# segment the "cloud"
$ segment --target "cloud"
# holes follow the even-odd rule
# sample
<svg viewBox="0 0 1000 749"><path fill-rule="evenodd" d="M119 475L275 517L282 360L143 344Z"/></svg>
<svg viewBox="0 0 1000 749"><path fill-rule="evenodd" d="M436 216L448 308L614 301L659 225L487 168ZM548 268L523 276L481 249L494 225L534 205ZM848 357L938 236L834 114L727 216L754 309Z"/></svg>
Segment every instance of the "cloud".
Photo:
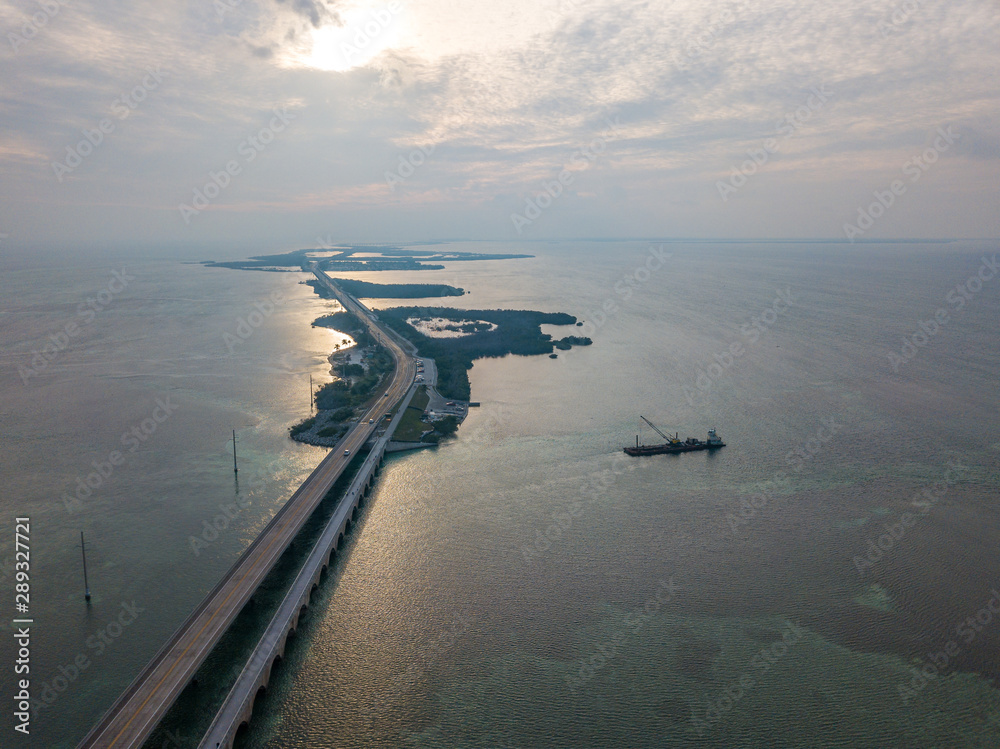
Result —
<svg viewBox="0 0 1000 749"><path fill-rule="evenodd" d="M318 2L315 0L275 0L277 4L283 5L287 4L295 13L308 19L314 28L318 28L329 22L338 22L338 15L330 9L331 3Z"/></svg>
<svg viewBox="0 0 1000 749"><path fill-rule="evenodd" d="M97 202L102 216L162 216L164 231L195 238L216 219L177 229L169 214L207 174L234 157L241 142L267 124L272 107L292 105L299 118L229 188L216 209L230 217L265 206L277 235L302 220L296 204L327 213L388 205L384 177L400 154L419 146L435 145L434 156L390 196L388 223L396 206L421 205L426 224L441 221L438 235L454 235L447 222L466 211L462 225L502 227L509 209L565 168L575 151L601 134L608 115L620 118L623 134L535 228L546 233L577 232L579 211L588 210L589 226L618 227L622 200L628 202L637 234L696 232L712 226L761 226L815 235L840 227L832 206L857 203L857 193L880 187L940 124L952 123L965 137L920 186L907 200L927 207L913 230L933 226L934 207L984 181L1000 150L1000 93L995 86L1000 18L986 0L922 1L901 21L893 3L743 0L714 6L692 1L514 0L502 5L471 6L456 0L410 0L393 23L393 45L364 64L341 74L302 65L317 30L340 26L351 13L375 13L384 2L301 0L246 1L221 14L215 5L75 0L15 51L9 45L0 56L1 186L0 225L45 226L45 211L84 212ZM721 210L713 184L799 108L817 85L830 88L832 97L787 138L760 176ZM170 74L66 181L55 183L51 163L111 112L112 102L138 85L149 65L159 65ZM0 42L32 20L22 4L0 0ZM970 210L981 218L968 232L987 236L998 226L986 196ZM816 200L798 215L759 216L760 207L798 201L806 193Z"/></svg>

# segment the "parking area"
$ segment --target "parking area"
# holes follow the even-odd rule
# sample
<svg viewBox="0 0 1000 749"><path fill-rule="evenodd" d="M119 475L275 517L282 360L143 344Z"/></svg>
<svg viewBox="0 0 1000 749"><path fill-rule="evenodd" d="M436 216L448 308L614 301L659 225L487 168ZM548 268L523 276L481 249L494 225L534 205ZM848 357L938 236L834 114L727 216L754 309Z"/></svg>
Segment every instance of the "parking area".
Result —
<svg viewBox="0 0 1000 749"><path fill-rule="evenodd" d="M428 392L430 399L427 406L427 411L434 415L453 415L461 419L466 416L468 406L466 402L460 401L454 401L439 394L436 389L437 377L437 370L434 360L429 358L418 358L418 377L423 377L418 383L428 385Z"/></svg>

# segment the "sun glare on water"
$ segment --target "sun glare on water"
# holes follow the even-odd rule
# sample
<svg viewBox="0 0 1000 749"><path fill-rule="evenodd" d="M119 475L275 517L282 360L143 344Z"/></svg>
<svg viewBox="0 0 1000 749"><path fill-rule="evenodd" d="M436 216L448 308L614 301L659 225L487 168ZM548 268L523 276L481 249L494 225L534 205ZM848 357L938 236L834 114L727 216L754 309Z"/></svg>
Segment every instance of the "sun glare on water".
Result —
<svg viewBox="0 0 1000 749"><path fill-rule="evenodd" d="M339 12L343 25L330 24L313 30L305 48L292 53L285 63L295 67L306 67L326 71L343 72L365 65L383 51L396 45L400 38L404 12L401 3L397 0L387 3L355 5Z"/></svg>

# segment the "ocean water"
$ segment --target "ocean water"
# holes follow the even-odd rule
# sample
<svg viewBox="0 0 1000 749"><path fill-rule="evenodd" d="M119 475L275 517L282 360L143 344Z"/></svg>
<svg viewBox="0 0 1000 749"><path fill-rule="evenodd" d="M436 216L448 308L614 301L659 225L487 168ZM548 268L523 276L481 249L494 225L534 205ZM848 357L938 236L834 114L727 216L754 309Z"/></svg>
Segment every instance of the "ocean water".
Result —
<svg viewBox="0 0 1000 749"><path fill-rule="evenodd" d="M986 243L872 245L565 242L526 245L532 260L447 263L444 271L350 274L362 280L445 282L472 290L446 306L523 308L575 313L586 325L548 332L589 334L595 344L548 356L478 360L471 373L473 398L480 401L451 443L388 460L360 522L240 737L241 747L986 747L1000 745L1000 698L992 682L999 674L1000 562L997 558L1000 431L997 394L1000 279L967 284L998 248ZM17 367L108 281L111 266L5 273L0 332L5 514L31 514L38 621L33 664L49 680L82 651L93 663L36 720L32 746L73 746L324 453L286 440L285 428L308 413L307 375L324 378L334 335L308 324L330 307L297 282L305 275L223 271L163 261L136 264L133 281L44 372L23 383ZM59 499L93 460L101 460L169 394L179 408L72 514ZM227 437L233 427L245 456L241 477L259 473L250 506L207 548L194 555L189 537L235 495ZM622 445L659 440L638 415L685 438L716 427L728 446L713 453L626 459ZM223 335L277 289L287 299L231 353ZM146 610L99 654L86 641L133 599ZM86 530L95 604L83 606L77 531ZM193 694L175 728L211 719ZM509 245L463 242L451 248L503 252Z"/></svg>
<svg viewBox="0 0 1000 749"><path fill-rule="evenodd" d="M5 730L3 746L73 747L326 453L288 440L286 428L309 413L309 374L319 383L329 381L327 357L337 335L309 324L331 307L291 274L240 273L175 262L117 260L55 266L22 263L0 275L0 390L2 397L0 460L5 489L2 501L10 532L4 532L0 573L13 605L14 516L31 517L32 688L36 699L50 698L33 722L30 741L17 743L19 735ZM92 604L85 606L79 532L85 533ZM233 480L231 430L236 429L240 464L239 483ZM3 669L4 694L13 694L12 667ZM229 513L222 531L204 526ZM32 355L50 346L42 360ZM119 616L132 621L122 629Z"/></svg>

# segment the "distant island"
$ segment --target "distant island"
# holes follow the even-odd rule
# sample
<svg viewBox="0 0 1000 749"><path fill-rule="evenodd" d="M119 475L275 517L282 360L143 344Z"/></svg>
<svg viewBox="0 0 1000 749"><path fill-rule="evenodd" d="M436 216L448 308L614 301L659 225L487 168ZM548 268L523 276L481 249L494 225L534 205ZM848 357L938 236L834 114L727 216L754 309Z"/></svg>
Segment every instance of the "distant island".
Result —
<svg viewBox="0 0 1000 749"><path fill-rule="evenodd" d="M385 326L414 344L420 357L434 360L435 383L421 384L423 368L418 368L417 393L403 415L398 430L402 442L424 446L453 435L470 404L471 390L468 373L476 359L521 355L547 355L555 360L557 352L593 344L590 338L572 335L556 339L541 331L541 325L582 326L574 315L523 310L462 310L448 307L410 307L385 308L375 313ZM394 369L392 358L369 334L366 325L351 312L341 311L317 318L312 325L332 328L352 337L357 344L356 352L341 351L342 344L351 348L348 338L337 344L329 359L335 380L322 386L314 395L317 414L289 428L293 439L330 447L343 437L361 412L373 403ZM311 272L315 268L328 273L443 269L442 262L519 259L534 256L508 253L478 253L442 250L439 243L432 248L386 245L348 245L332 247L328 240L324 249L302 249L279 254L255 256L243 261L202 262L207 267L276 272ZM463 296L468 291L451 285L418 283L382 284L333 276L332 282L353 298L420 299ZM313 278L305 281L323 299L335 298L323 284Z"/></svg>
<svg viewBox="0 0 1000 749"><path fill-rule="evenodd" d="M323 446L334 446L345 436L360 413L367 411L371 404L378 401L386 383L394 372L395 364L389 351L372 338L366 326L351 312L341 311L315 319L313 326L327 327L352 336L357 345L357 351L340 351L340 343L329 359L332 366L331 374L336 374L337 379L320 387L314 395L315 415L307 418L289 428L289 435L297 441ZM427 424L423 419L429 398L426 386L420 386L410 404L397 430L396 439L422 446L432 445L455 434L461 420L452 415L446 415ZM349 361L356 357L358 362Z"/></svg>
<svg viewBox="0 0 1000 749"><path fill-rule="evenodd" d="M456 296L461 296L466 293L464 289L442 284L380 284L341 278L331 278L334 282L348 293L357 298L404 298L408 299ZM327 288L315 280L307 280L306 284L312 286L318 295L323 298L330 299L334 298Z"/></svg>
<svg viewBox="0 0 1000 749"><path fill-rule="evenodd" d="M501 357L511 354L524 355L551 354L554 349L567 350L574 346L586 346L592 343L590 338L571 336L556 340L541 331L540 324L576 325L577 317L564 313L550 313L522 310L462 310L449 308L397 307L380 310L378 314L381 322L415 344L420 356L435 359L438 375L437 390L446 397L466 401L470 399L471 391L468 375L475 359ZM458 335L446 337L435 337L424 334L410 322L438 320L437 330Z"/></svg>
<svg viewBox="0 0 1000 749"><path fill-rule="evenodd" d="M309 271L311 263L316 263L321 270L332 272L348 272L394 270L440 270L444 268L439 262L473 261L529 258L534 256L524 254L494 253L478 253L459 251L446 251L384 245L375 246L363 245L351 245L327 249L301 249L281 254L256 256L244 261L202 261L203 266L245 270L280 272Z"/></svg>

